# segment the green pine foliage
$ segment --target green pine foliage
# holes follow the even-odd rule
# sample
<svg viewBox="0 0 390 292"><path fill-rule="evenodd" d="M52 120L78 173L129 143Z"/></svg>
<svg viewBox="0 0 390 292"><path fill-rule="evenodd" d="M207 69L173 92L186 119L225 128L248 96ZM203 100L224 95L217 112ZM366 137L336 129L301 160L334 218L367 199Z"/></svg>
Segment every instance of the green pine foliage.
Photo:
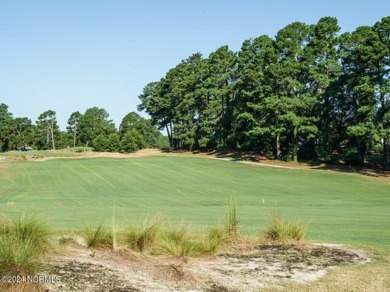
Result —
<svg viewBox="0 0 390 292"><path fill-rule="evenodd" d="M347 148L356 149L359 163L363 163L368 153L381 147L383 166L389 168L390 126L388 120L390 90L388 74L390 17L386 17L372 26L359 27L354 32L341 35L336 18L323 17L316 24L310 25L299 22L294 22L281 29L274 39L264 35L256 38L244 41L240 51L234 54L225 47L221 47L204 59L200 54L194 54L173 68L158 82L149 83L139 97L141 101L138 109L147 111L160 128L166 129L171 147L181 149L230 149L258 151L272 158L296 161L300 157L304 159L319 159L330 161L335 153L342 157Z"/></svg>

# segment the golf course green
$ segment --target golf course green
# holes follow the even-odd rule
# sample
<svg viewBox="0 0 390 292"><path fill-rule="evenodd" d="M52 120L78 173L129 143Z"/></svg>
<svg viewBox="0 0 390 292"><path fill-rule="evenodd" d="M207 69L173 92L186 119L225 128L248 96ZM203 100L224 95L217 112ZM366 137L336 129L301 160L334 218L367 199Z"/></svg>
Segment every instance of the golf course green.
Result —
<svg viewBox="0 0 390 292"><path fill-rule="evenodd" d="M3 159L0 163L0 204L1 212L11 216L21 212L39 214L49 219L54 228L68 230L79 230L88 224L111 223L114 219L116 224L124 227L129 220L136 220L148 215L162 214L164 221L172 222L183 221L189 222L194 230L200 231L224 219L227 203L231 197L236 197L242 233L259 234L271 219L273 211L279 209L283 218L303 221L308 227L308 240L375 246L390 248L390 181L383 178L375 178L362 175L322 171L274 168L229 161L196 157L166 155L142 157L126 159L105 158L71 159L54 159L39 161L14 161Z"/></svg>

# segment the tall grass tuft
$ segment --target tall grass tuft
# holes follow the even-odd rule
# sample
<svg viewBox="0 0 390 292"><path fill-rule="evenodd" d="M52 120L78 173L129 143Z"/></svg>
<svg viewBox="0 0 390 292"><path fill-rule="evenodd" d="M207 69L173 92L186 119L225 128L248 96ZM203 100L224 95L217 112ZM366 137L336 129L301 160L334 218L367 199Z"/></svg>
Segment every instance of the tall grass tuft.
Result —
<svg viewBox="0 0 390 292"><path fill-rule="evenodd" d="M188 239L184 239L180 241L176 241L169 239L163 239L156 249L156 253L159 254L165 254L183 257L192 255L196 253L198 248L198 244Z"/></svg>
<svg viewBox="0 0 390 292"><path fill-rule="evenodd" d="M0 236L0 273L2 276L9 275L7 276L16 275L32 275L36 273L39 269L41 265L40 262L41 255L36 249L31 239L26 239L22 240L14 234L9 234Z"/></svg>
<svg viewBox="0 0 390 292"><path fill-rule="evenodd" d="M229 202L227 205L227 211L225 217L225 230L226 234L230 237L235 237L239 235L239 219L237 211L237 203L235 198L231 197Z"/></svg>
<svg viewBox="0 0 390 292"><path fill-rule="evenodd" d="M14 233L17 238L22 241L31 241L37 251L41 253L46 253L50 251L53 246L50 241L50 237L52 234L50 227L47 220L35 215L26 216L22 214L17 221L13 225L11 233Z"/></svg>
<svg viewBox="0 0 390 292"><path fill-rule="evenodd" d="M156 254L165 254L184 257L189 256L207 254L215 254L220 246L226 240L226 234L223 226L216 225L209 230L208 234L200 236L190 232L189 226L183 224L176 227L170 227L162 231L158 240L159 241L154 251Z"/></svg>
<svg viewBox="0 0 390 292"><path fill-rule="evenodd" d="M46 254L51 252L53 246L50 242L51 231L47 221L37 216L25 216L21 215L18 219L13 221L8 219L2 220L0 232L0 276L34 276L41 270L43 261ZM0 283L0 291L45 291L44 285L40 283Z"/></svg>
<svg viewBox="0 0 390 292"><path fill-rule="evenodd" d="M114 238L113 236L103 225L99 224L96 228L89 226L84 230L84 234L86 241L87 247L98 248L102 248L113 247L114 243Z"/></svg>
<svg viewBox="0 0 390 292"><path fill-rule="evenodd" d="M267 240L276 241L289 241L287 240L300 241L305 237L306 233L306 226L302 222L294 221L284 221L279 210L276 210L273 214L273 218L271 223L268 226L264 232L264 236Z"/></svg>
<svg viewBox="0 0 390 292"><path fill-rule="evenodd" d="M155 245L157 237L161 227L161 216L157 216L152 219L148 219L146 216L143 221L139 224L131 224L127 232L126 236L126 240L130 248L137 251L143 252L151 248Z"/></svg>
<svg viewBox="0 0 390 292"><path fill-rule="evenodd" d="M35 215L25 216L27 215L21 215L17 218L19 219L11 220L5 217L2 218L0 224L0 236L6 237L13 238L22 242L31 242L37 252L44 254L52 251L53 246L50 239L52 232L47 220L39 216Z"/></svg>
<svg viewBox="0 0 390 292"><path fill-rule="evenodd" d="M223 226L215 225L209 231L206 238L202 243L201 247L202 253L215 254L220 246L225 242L226 236Z"/></svg>
<svg viewBox="0 0 390 292"><path fill-rule="evenodd" d="M183 223L176 227L170 226L168 228L164 229L162 233L162 237L167 239L171 241L178 242L182 241L188 237L190 232L189 231L189 226Z"/></svg>
<svg viewBox="0 0 390 292"><path fill-rule="evenodd" d="M183 223L176 227L169 226L168 228L162 230L155 252L159 254L167 254L177 256L188 256L194 254L196 251L198 246L196 242L195 242L190 239L191 235L189 230L189 226Z"/></svg>

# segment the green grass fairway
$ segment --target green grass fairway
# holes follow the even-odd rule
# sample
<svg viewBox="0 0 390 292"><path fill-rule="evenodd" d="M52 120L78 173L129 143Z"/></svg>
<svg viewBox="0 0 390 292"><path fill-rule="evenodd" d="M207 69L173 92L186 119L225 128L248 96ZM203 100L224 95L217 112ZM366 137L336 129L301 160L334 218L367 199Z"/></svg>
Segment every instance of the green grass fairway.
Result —
<svg viewBox="0 0 390 292"><path fill-rule="evenodd" d="M15 214L21 211L40 213L51 219L54 226L61 229L79 229L90 223L111 222L114 213L117 223L124 224L128 218L138 219L144 214L153 214L161 212L166 220L176 221L185 220L190 222L194 229L201 230L219 220L223 220L227 202L231 196L236 196L239 207L240 222L245 232L251 233L260 232L270 218L272 211L279 207L284 217L301 219L309 225L308 238L312 240L379 246L390 248L390 182L384 179L372 178L361 175L346 174L308 170L294 170L255 166L246 164L193 157L175 156L160 156L125 159L56 159L44 161L0 161L0 206L3 213Z"/></svg>

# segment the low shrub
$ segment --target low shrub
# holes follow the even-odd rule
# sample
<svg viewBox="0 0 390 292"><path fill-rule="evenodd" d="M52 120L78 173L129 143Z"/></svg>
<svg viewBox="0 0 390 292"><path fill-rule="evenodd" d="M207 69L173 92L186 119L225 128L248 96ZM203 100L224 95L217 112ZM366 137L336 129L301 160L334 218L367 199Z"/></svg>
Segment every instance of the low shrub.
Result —
<svg viewBox="0 0 390 292"><path fill-rule="evenodd" d="M92 148L88 147L76 147L74 148L73 148L70 150L76 153L80 153L93 151L92 150Z"/></svg>

